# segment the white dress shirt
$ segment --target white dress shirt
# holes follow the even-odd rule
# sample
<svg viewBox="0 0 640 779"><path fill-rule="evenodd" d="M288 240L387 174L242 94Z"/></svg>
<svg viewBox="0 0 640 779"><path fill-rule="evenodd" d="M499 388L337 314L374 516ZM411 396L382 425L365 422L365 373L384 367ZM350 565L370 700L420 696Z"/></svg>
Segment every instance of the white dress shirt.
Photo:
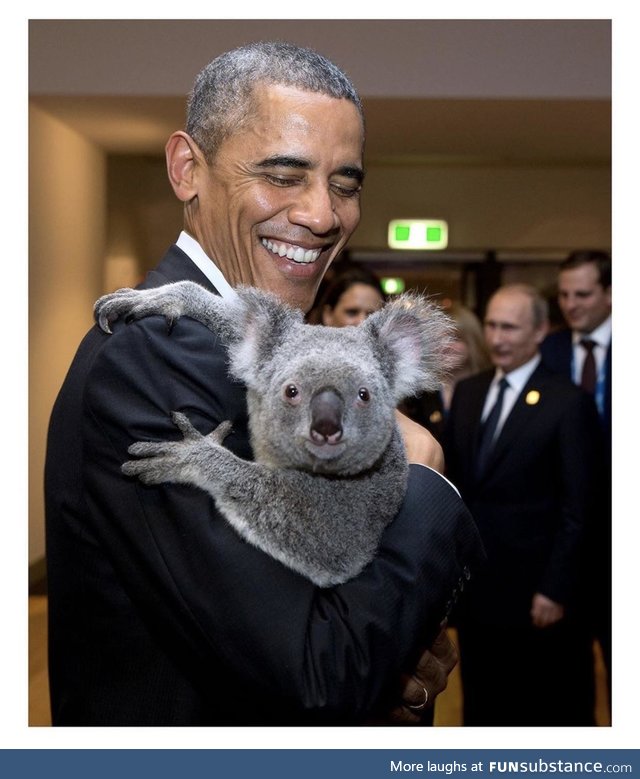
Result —
<svg viewBox="0 0 640 779"><path fill-rule="evenodd" d="M596 375L600 381L604 375L604 368L609 347L612 335L612 320L610 315L605 321L590 333L585 333L578 331L572 331L573 355L573 374L572 378L575 383L580 385L583 367L586 356L586 349L582 346L580 342L585 339L593 341L595 345L593 350L596 366Z"/></svg>
<svg viewBox="0 0 640 779"><path fill-rule="evenodd" d="M500 417L495 431L494 440L498 436L515 403L541 359L538 353L532 359L518 368L506 374L501 369L497 369L486 396L481 419L483 424L496 401L499 390L499 384L502 378L506 376L509 386L505 389Z"/></svg>

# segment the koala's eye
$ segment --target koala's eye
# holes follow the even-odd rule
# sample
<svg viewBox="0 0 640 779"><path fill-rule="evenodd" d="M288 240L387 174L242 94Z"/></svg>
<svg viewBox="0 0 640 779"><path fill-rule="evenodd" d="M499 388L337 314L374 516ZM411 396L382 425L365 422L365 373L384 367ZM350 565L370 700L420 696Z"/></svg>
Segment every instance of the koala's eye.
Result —
<svg viewBox="0 0 640 779"><path fill-rule="evenodd" d="M283 396L286 401L291 404L295 405L300 402L300 392L298 388L295 384L291 383L284 386L283 391Z"/></svg>
<svg viewBox="0 0 640 779"><path fill-rule="evenodd" d="M368 403L370 399L370 394L367 388L365 387L361 387L358 391L358 396L361 401L365 403Z"/></svg>

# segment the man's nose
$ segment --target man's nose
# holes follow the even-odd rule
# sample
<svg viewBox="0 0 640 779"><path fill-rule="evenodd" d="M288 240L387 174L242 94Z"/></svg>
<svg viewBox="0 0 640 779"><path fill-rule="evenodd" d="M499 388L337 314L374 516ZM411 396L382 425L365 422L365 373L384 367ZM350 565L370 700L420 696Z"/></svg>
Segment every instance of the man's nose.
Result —
<svg viewBox="0 0 640 779"><path fill-rule="evenodd" d="M322 235L333 231L339 227L339 220L335 212L331 192L324 186L309 186L298 192L295 202L291 205L288 211L288 218L291 223L303 226L315 234Z"/></svg>
<svg viewBox="0 0 640 779"><path fill-rule="evenodd" d="M502 332L501 328L497 327L486 327L485 330L485 339L487 344L490 348L499 345L502 341Z"/></svg>

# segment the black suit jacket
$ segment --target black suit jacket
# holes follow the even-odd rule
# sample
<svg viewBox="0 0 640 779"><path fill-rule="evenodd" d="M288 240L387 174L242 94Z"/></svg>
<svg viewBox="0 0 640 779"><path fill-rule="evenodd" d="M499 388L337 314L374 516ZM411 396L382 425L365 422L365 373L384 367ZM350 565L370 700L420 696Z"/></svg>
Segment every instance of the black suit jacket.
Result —
<svg viewBox="0 0 640 779"><path fill-rule="evenodd" d="M547 367L552 371L573 380L572 373L573 353L572 330L564 328L548 335L543 342L540 349L542 358ZM601 415L601 423L603 428L605 445L607 446L610 460L611 442L612 396L612 346L610 343L607 353L605 365L603 408Z"/></svg>
<svg viewBox="0 0 640 779"><path fill-rule="evenodd" d="M227 377L225 348L205 327L185 317L169 333L161 316L128 325L116 324L110 337L94 327L82 342L55 405L50 426L46 470L46 519L50 630L50 680L53 724L163 725L357 723L370 716L422 642L434 635L452 597L479 556L478 532L462 502L442 478L425 468L413 465L403 509L384 535L377 559L357 578L339 587L322 590L241 539L221 517L206 492L185 486L146 487L120 473L131 442L181 437L169 418L171 410L182 410L204 434L228 418L235 430L226 443L241 457L250 457L244 388ZM148 287L183 279L211 285L181 250L174 246L143 284Z"/></svg>
<svg viewBox="0 0 640 779"><path fill-rule="evenodd" d="M459 382L454 393L444 443L448 474L459 488L477 523L486 548L488 562L468 601L476 618L489 623L528 624L532 596L536 591L571 608L580 590L586 529L591 517L592 498L597 466L598 419L591 398L562 377L553 374L541 363L531 376L506 420L493 447L484 475L477 480L475 465L482 409L494 372L489 371Z"/></svg>
<svg viewBox="0 0 640 779"><path fill-rule="evenodd" d="M602 455L601 469L597 481L598 488L597 493L593 498L595 519L591 526L588 541L588 551L591 571L590 584L593 593L591 597L597 634L603 639L603 629L607 634L610 654L611 616L612 532L612 346L610 342L605 363L603 407L599 415L602 434L600 441L600 451ZM541 353L544 362L551 370L572 380L573 348L571 329L563 329L547 335L541 346ZM598 615L605 614L604 621Z"/></svg>

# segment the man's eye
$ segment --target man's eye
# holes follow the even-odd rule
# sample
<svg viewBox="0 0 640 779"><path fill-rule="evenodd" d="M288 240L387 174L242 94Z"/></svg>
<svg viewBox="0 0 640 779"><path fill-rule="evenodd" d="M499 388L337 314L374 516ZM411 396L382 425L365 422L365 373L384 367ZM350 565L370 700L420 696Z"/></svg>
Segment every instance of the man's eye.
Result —
<svg viewBox="0 0 640 779"><path fill-rule="evenodd" d="M265 177L268 182L277 186L282 187L286 187L295 185L298 181L298 179L287 177L268 174Z"/></svg>
<svg viewBox="0 0 640 779"><path fill-rule="evenodd" d="M360 185L352 185L350 186L333 182L331 185L332 190L341 197L349 198L357 196L360 193L361 187Z"/></svg>

